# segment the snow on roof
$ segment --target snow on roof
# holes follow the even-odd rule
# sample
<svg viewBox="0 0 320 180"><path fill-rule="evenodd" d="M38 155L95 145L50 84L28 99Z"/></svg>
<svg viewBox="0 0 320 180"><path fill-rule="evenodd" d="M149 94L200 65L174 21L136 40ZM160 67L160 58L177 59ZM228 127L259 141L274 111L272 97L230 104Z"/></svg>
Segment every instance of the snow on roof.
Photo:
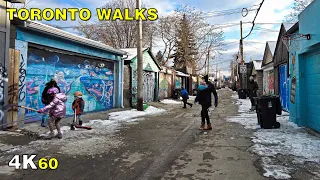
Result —
<svg viewBox="0 0 320 180"><path fill-rule="evenodd" d="M255 70L262 70L261 65L262 67L262 60L254 60L253 62Z"/></svg>
<svg viewBox="0 0 320 180"><path fill-rule="evenodd" d="M288 23L283 23L285 30L288 31L292 26L293 28L294 24Z"/></svg>
<svg viewBox="0 0 320 180"><path fill-rule="evenodd" d="M124 52L107 45L87 38L62 30L39 22L27 20L27 24L25 28L30 29L37 31L43 32L51 35L56 36L73 41L86 45L104 50L111 52L112 52L123 55L126 53Z"/></svg>
<svg viewBox="0 0 320 180"><path fill-rule="evenodd" d="M273 57L274 55L277 42L275 41L267 41L268 44L271 52L272 54Z"/></svg>
<svg viewBox="0 0 320 180"><path fill-rule="evenodd" d="M131 60L137 56L137 48L127 48L123 49L120 50L127 52L128 58L127 56L126 60ZM144 51L149 48L143 48L142 51Z"/></svg>
<svg viewBox="0 0 320 180"><path fill-rule="evenodd" d="M176 75L180 76L189 77L189 75L179 71L176 71Z"/></svg>

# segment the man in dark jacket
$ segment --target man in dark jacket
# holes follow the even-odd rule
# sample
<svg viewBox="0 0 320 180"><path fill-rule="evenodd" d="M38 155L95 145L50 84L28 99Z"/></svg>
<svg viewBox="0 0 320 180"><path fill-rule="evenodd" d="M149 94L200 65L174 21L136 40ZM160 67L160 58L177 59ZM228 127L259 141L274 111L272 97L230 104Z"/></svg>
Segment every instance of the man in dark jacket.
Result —
<svg viewBox="0 0 320 180"><path fill-rule="evenodd" d="M43 104L46 106L46 105L50 104L51 100L52 102L52 98L51 96L47 94L47 92L50 88L55 87L59 90L59 94L61 92L60 89L57 84L56 80L53 78L48 82L47 82L45 87L42 93L42 99L41 99ZM42 117L42 121L41 125L42 127L46 127L46 123L45 125L46 120L48 117L48 115L43 115Z"/></svg>
<svg viewBox="0 0 320 180"><path fill-rule="evenodd" d="M213 94L215 99L214 104L216 108L218 105L218 96L216 90L214 86L210 81L209 83L208 75L206 75L203 79L203 81L199 87L199 91L197 96L195 100L195 102L199 102L199 103L202 107L201 114L201 118L202 120L200 129L203 130L203 129L207 130L211 130L212 128L208 112L209 109L212 105L211 93ZM205 129L205 121L207 121L207 126Z"/></svg>
<svg viewBox="0 0 320 180"><path fill-rule="evenodd" d="M255 110L255 102L253 98L256 97L257 97L257 91L259 87L258 86L257 82L255 82L253 77L251 75L250 78L250 82L248 86L249 96L249 98L251 102L251 109L250 109L251 111Z"/></svg>
<svg viewBox="0 0 320 180"><path fill-rule="evenodd" d="M192 109L192 104L187 102L187 101L189 98L189 96L187 91L183 86L182 89L182 93L181 93L184 105L183 109L184 108L186 108L187 103Z"/></svg>

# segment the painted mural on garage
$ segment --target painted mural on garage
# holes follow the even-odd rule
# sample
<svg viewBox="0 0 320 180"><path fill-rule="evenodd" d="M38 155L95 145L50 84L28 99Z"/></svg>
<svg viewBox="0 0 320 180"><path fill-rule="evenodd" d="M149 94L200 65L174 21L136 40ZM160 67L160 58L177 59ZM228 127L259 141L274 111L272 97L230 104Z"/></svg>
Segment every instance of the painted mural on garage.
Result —
<svg viewBox="0 0 320 180"><path fill-rule="evenodd" d="M114 64L106 61L100 61L62 54L31 48L28 51L28 64L26 80L26 105L29 107L38 109L43 107L41 100L41 95L46 83L54 76L58 81L58 85L62 92L66 94L68 99L66 103L67 109L67 115L72 115L73 113L71 106L74 99L73 93L80 90L83 94L83 98L86 103L84 112L87 112L105 110L113 108L114 82ZM25 117L29 121L37 120L37 113L29 111L26 111Z"/></svg>

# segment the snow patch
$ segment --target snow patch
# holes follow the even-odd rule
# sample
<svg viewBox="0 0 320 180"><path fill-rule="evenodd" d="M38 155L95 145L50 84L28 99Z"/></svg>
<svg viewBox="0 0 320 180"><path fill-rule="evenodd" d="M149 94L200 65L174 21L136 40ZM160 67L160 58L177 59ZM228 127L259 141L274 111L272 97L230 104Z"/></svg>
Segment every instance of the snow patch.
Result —
<svg viewBox="0 0 320 180"><path fill-rule="evenodd" d="M150 106L144 111L138 111L135 109L130 110L126 111L114 112L109 114L109 120L114 121L112 120L122 121L134 118L139 117L150 115L154 115L159 114L166 111L167 110L161 109L159 109L152 106Z"/></svg>
<svg viewBox="0 0 320 180"><path fill-rule="evenodd" d="M161 101L162 103L167 104L180 104L182 103L174 100L169 99L165 99Z"/></svg>
<svg viewBox="0 0 320 180"><path fill-rule="evenodd" d="M270 158L262 158L262 160L264 165L263 169L266 171L264 174L265 177L274 177L276 179L289 179L292 177L289 174L291 169L280 165L269 165L272 164L272 163Z"/></svg>
<svg viewBox="0 0 320 180"><path fill-rule="evenodd" d="M306 162L311 162L320 163L320 138L311 135L301 128L292 122L289 121L289 113L284 111L283 111L281 116L277 116L277 120L282 126L278 129L260 129L257 120L257 116L255 112L249 112L251 105L250 100L246 99L238 99L234 93L233 98L237 99L237 103L239 106L239 115L228 119L229 122L236 122L242 125L247 129L252 129L256 130L252 139L254 145L249 149L254 153L262 157L262 166L265 171L264 176L279 179L291 179L290 173L294 170L288 166L294 164L299 164L301 165ZM286 158L293 159L288 161ZM287 157L283 159L280 157Z"/></svg>

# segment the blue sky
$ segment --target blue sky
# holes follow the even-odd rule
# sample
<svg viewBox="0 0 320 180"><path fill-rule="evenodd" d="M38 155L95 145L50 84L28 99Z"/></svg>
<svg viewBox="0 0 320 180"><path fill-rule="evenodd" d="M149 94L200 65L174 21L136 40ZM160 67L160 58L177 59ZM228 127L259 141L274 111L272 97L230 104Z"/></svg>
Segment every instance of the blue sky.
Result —
<svg viewBox="0 0 320 180"><path fill-rule="evenodd" d="M159 15L163 15L168 14L174 10L177 5L184 4L194 7L206 13L207 12L217 11L248 7L255 5L259 5L262 0L180 0L141 0L150 7L157 8ZM250 61L250 59L262 59L266 41L277 41L278 33L281 25L263 24L258 24L252 33L244 42L245 61ZM257 23L281 23L286 15L289 14L291 6L293 5L293 0L265 0L263 5L256 20ZM108 0L101 1L99 0L31 0L27 8L38 7L42 9L47 7L54 8L69 8L73 7L94 9L103 6ZM223 29L225 32L225 39L226 43L234 43L224 47L226 51L221 52L221 55L216 55L216 60L220 62L223 61L218 67L222 70L223 73L228 74L229 69L228 67L233 54L238 52L239 43L237 43L240 38L240 25ZM237 23L241 21L246 22L252 21L255 15L255 11L249 13L246 17L242 17L241 13L225 16L213 17L209 19L209 23L214 24ZM49 22L63 26L77 25L77 22ZM252 24L243 24L243 35L246 36L250 30ZM154 49L154 53L163 48L161 41L157 41L156 46ZM259 28L264 28L264 30L259 30ZM215 66L211 69L216 69Z"/></svg>

